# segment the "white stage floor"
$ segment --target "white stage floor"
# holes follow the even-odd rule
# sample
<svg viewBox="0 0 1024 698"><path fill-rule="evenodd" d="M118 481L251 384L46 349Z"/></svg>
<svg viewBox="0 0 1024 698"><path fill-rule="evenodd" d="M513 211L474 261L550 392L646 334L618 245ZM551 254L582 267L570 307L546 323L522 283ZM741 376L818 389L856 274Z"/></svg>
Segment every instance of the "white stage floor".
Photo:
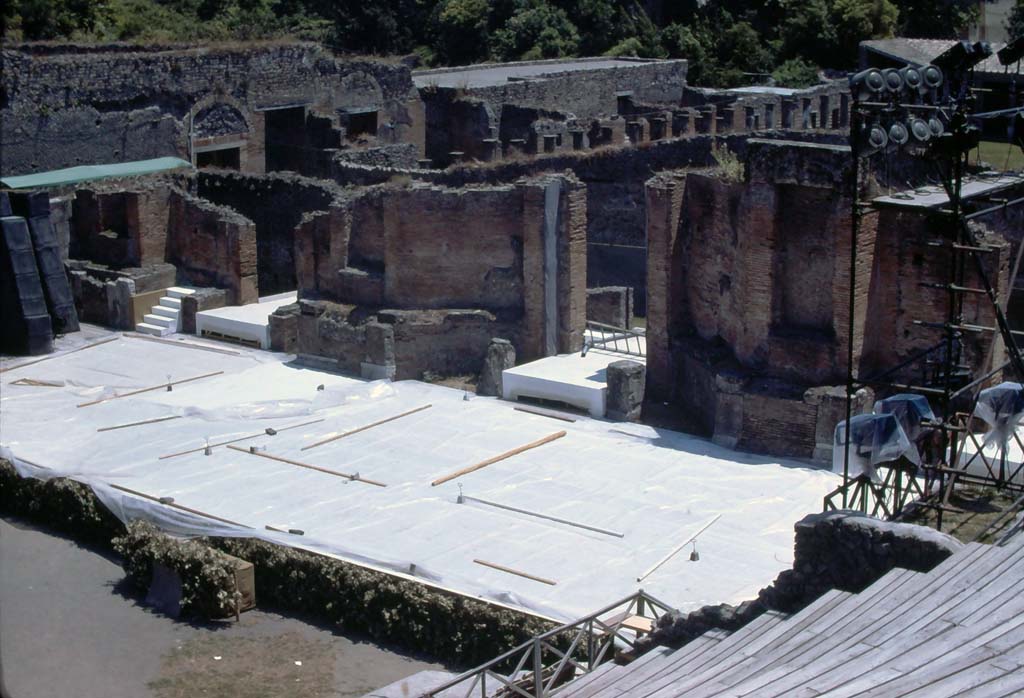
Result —
<svg viewBox="0 0 1024 698"><path fill-rule="evenodd" d="M240 306L229 306L196 313L196 333L202 337L205 331L215 337L219 336L244 340L258 343L260 348L266 349L270 347L269 328L269 316L279 307L295 303L297 299L297 292L296 291L260 298L258 302Z"/></svg>
<svg viewBox="0 0 1024 698"><path fill-rule="evenodd" d="M210 351L190 347L198 342L163 342L113 335L113 341L26 365L6 360L2 383L0 443L23 473L45 477L59 472L88 483L122 517L144 516L175 532L253 536L342 558L468 595L558 619L578 617L641 588L684 610L751 598L792 562L793 524L805 514L820 511L823 496L839 482L834 474L795 463L729 451L702 439L647 427L580 419L572 424L514 410L514 405L492 398L463 399L463 392L416 382L365 382L288 365L286 356L233 347ZM623 533L621 538L475 503L456 504L460 484L467 495ZM435 487L430 483L440 477L563 430L565 436ZM721 518L698 538L699 562L689 562L688 547L639 584L636 578L719 514ZM300 450L317 441L425 406L431 407L312 449ZM170 381L179 381L219 371L224 373L83 407L77 405ZM552 586L474 563L474 559L499 564L556 582ZM266 453L331 471L316 470L248 453L250 445ZM214 444L234 439L241 451L219 446L208 456L201 451L207 438ZM169 497L206 517L142 497ZM387 484L380 487L339 476L338 471ZM268 526L305 531L301 536L266 530ZM170 420L108 429L166 417ZM193 448L192 454L160 459Z"/></svg>

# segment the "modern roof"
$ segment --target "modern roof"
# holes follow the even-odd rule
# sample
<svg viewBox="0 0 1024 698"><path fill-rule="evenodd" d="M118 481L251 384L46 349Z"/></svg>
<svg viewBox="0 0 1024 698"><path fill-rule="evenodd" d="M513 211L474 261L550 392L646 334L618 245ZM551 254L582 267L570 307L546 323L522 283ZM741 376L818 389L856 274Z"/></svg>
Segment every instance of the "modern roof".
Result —
<svg viewBox="0 0 1024 698"><path fill-rule="evenodd" d="M3 178L0 182L3 186L12 189L43 188L55 187L87 181L110 178L128 177L149 174L181 168L192 168L191 163L176 157L162 157L153 159L98 165L81 166Z"/></svg>
<svg viewBox="0 0 1024 698"><path fill-rule="evenodd" d="M483 64L454 68L415 71L412 76L417 88L432 86L448 88L477 88L499 86L514 80L541 79L555 75L568 73L621 68L627 69L659 62L654 59L608 58L579 58L581 59L492 64Z"/></svg>
<svg viewBox="0 0 1024 698"><path fill-rule="evenodd" d="M924 65L930 63L944 51L954 44L955 40L906 38L894 38L890 39L869 40L861 42L861 46L871 51L882 54L893 59L916 65ZM975 67L976 72L995 73L1003 73L1005 69L1000 63L995 53L1006 45L999 42L992 42L993 55Z"/></svg>

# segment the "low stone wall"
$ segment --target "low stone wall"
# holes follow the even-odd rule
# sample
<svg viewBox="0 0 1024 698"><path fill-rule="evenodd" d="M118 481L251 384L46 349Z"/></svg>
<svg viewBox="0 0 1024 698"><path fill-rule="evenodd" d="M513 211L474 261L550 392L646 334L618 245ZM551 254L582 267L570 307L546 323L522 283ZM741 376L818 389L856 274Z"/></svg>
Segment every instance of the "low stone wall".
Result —
<svg viewBox="0 0 1024 698"><path fill-rule="evenodd" d="M760 592L757 598L735 606L726 605L707 606L688 614L668 614L660 619L654 632L641 642L641 653L659 645L679 647L712 629L736 630L768 610L791 614L797 612L831 589L858 593L896 567L926 573L963 546L952 536L918 525L886 522L850 510L808 515L795 525L794 568L782 572L771 585Z"/></svg>

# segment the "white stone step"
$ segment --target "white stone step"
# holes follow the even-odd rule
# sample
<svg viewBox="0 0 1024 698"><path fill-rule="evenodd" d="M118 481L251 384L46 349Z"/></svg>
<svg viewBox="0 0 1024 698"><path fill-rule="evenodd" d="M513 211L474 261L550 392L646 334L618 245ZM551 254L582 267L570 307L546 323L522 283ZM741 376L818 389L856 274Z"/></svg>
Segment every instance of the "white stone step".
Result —
<svg viewBox="0 0 1024 698"><path fill-rule="evenodd" d="M171 287L165 290L165 295L170 297L179 299L183 297L192 295L195 293L195 289L184 287Z"/></svg>
<svg viewBox="0 0 1024 698"><path fill-rule="evenodd" d="M144 323L173 329L176 325L176 319L154 314L145 314L143 320Z"/></svg>
<svg viewBox="0 0 1024 698"><path fill-rule="evenodd" d="M156 336L165 336L173 332L172 328L151 324L143 322L136 325L136 331L140 333L153 335Z"/></svg>
<svg viewBox="0 0 1024 698"><path fill-rule="evenodd" d="M165 307L176 309L181 309L181 302L179 298L175 298L167 296L165 296L160 299L159 304Z"/></svg>
<svg viewBox="0 0 1024 698"><path fill-rule="evenodd" d="M156 315L159 315L176 320L181 310L160 305L156 305L151 308L151 312Z"/></svg>

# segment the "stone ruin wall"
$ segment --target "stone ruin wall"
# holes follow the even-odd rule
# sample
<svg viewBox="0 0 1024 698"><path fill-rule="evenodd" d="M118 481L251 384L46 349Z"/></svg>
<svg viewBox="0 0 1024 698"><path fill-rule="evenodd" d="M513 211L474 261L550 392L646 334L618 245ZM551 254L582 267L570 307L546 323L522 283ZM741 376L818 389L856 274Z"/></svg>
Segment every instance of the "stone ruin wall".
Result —
<svg viewBox="0 0 1024 698"><path fill-rule="evenodd" d="M751 141L744 180L736 182L695 172L660 175L648 183L648 399L678 403L691 426L724 445L773 454L825 458L830 453L832 430L844 412L848 309L850 222L850 166L848 154L843 148ZM866 215L859 239L854 351L860 375L872 375L935 343L934 335L911 324L913 319L942 320L945 296L920 284L945 281L948 272L940 256L923 245L938 236L934 223L921 213L887 213ZM999 235L984 233L983 240L997 249L988 262L993 285L1005 289L1008 279L1008 246ZM966 320L991 327L995 322L987 303L970 296L965 305ZM966 342L968 360L977 367L983 364L991 343L990 337L973 335ZM872 394L867 389L858 395L857 411L871 410Z"/></svg>
<svg viewBox="0 0 1024 698"><path fill-rule="evenodd" d="M556 341L559 353L579 350L586 310L586 189L569 174L498 187L447 188L428 185L374 187L351 194L336 224L324 229L311 219L297 230L296 249L301 250L298 276L301 301L297 308L284 309L272 323L272 334L281 347L293 346L298 353L329 358L345 370L360 372L362 363L378 366L378 360L391 360L399 378L421 377L425 370L445 374L479 373L489 340L497 335L512 340L524 360L544 356L544 272L543 243L546 187L553 181L559 182L557 298L559 322ZM389 349L374 348L376 325L387 325Z"/></svg>
<svg viewBox="0 0 1024 698"><path fill-rule="evenodd" d="M371 60L337 59L316 44L271 44L247 49L166 47L155 50L105 51L102 47L76 51L38 52L31 45L13 46L3 52L2 152L0 166L9 175L87 164L127 161L170 155L190 158L190 138L196 147L241 143L241 164L246 171L261 172L265 170L267 109L298 104L331 117L349 107L378 107L378 141L385 143L412 143L423 148L422 106L406 66Z"/></svg>
<svg viewBox="0 0 1024 698"><path fill-rule="evenodd" d="M298 227L309 219L340 208L343 204L344 196L341 188L329 182L311 179L288 173L255 175L219 170L204 170L195 175L194 193L201 198L236 211L255 223L259 285L259 296L266 296L298 289L295 234Z"/></svg>

